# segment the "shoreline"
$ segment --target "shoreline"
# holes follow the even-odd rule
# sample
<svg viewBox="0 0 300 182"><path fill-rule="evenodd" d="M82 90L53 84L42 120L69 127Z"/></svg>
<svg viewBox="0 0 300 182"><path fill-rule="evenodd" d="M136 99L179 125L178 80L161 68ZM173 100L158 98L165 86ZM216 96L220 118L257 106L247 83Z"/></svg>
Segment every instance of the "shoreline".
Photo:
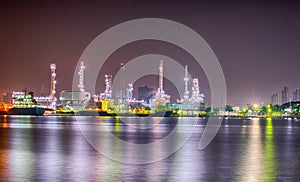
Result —
<svg viewBox="0 0 300 182"><path fill-rule="evenodd" d="M94 117L92 116L101 117L134 117L139 118L156 117L175 118L181 118L179 117L186 118L196 118L194 117L201 118L211 118L209 117L228 119L251 119L255 118L264 119L270 118L275 119L299 119L300 121L300 116L298 115L275 116L239 116L219 115L180 115L176 113L172 113L169 115L150 114L144 115L129 113L119 113L121 114L112 113L103 115L96 113L80 114L77 112L73 113L46 113L40 116L83 116ZM35 115L14 115L1 112L0 116L37 116Z"/></svg>

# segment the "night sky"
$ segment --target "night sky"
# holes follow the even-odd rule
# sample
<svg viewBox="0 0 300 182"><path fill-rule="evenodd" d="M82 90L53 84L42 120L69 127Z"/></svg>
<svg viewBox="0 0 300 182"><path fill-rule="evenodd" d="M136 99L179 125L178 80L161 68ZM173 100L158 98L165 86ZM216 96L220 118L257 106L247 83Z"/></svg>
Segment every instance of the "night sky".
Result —
<svg viewBox="0 0 300 182"><path fill-rule="evenodd" d="M272 1L226 2L220 1L197 2L191 1L140 1L99 1L95 2L77 1L1 1L0 10L0 20L1 24L0 45L0 93L26 89L42 94L48 95L50 87L50 63L55 62L57 66L58 92L62 90L70 90L72 86L72 80L76 65L82 53L92 40L105 30L113 26L126 21L139 18L163 18L173 20L188 26L200 34L209 44L218 58L223 69L227 85L228 104L245 104L255 102L269 103L272 92L280 92L283 86L288 86L290 93L300 86L299 72L300 66L300 3L296 4L291 1L276 2ZM140 55L154 53L166 55L177 60L182 64L188 63L191 59L190 55L175 46L157 41L145 41L132 43L117 50L109 59L105 72L116 73L121 62L126 62ZM201 68L191 67L191 74L200 78L200 89L209 97L210 88ZM99 75L97 90L104 91L103 71ZM148 85L149 81L145 78L137 82L134 87ZM172 92L171 84L167 84L165 90ZM150 82L155 86L154 80Z"/></svg>

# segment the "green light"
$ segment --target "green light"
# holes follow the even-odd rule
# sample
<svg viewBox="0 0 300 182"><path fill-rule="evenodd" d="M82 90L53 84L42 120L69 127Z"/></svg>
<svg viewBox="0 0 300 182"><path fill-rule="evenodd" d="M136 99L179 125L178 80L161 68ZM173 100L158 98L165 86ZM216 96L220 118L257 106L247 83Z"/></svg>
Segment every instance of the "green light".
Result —
<svg viewBox="0 0 300 182"><path fill-rule="evenodd" d="M276 174L277 170L276 155L274 148L274 140L273 129L272 118L266 118L265 136L264 145L263 165L263 177L262 181L271 181L276 179L277 173Z"/></svg>

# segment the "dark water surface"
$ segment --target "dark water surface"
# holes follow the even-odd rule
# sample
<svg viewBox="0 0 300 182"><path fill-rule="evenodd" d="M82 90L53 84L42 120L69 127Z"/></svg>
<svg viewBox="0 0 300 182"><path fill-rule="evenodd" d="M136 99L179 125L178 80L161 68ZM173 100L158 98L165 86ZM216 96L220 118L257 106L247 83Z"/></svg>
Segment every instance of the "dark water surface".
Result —
<svg viewBox="0 0 300 182"><path fill-rule="evenodd" d="M64 117L50 116L46 117L0 116L0 166L1 180L14 181L141 181L300 181L300 122L294 119L224 119L221 127L216 136L204 150L199 150L198 145L206 123L205 119L197 118L151 118L131 118L121 119L93 117ZM172 132L177 140L172 140L166 144L160 143L150 148L145 148L144 154L137 149L128 147L126 143L138 146L145 146L165 139ZM159 154L171 150L187 137L194 127L193 133L182 147L161 160ZM151 163L143 164L134 164L140 162L148 158ZM198 122L195 128L192 123Z"/></svg>

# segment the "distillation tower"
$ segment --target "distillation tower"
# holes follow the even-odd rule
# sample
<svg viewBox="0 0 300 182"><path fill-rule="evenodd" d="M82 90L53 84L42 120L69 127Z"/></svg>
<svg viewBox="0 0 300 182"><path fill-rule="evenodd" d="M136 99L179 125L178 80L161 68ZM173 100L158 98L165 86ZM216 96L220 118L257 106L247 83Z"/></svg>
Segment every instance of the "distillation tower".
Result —
<svg viewBox="0 0 300 182"><path fill-rule="evenodd" d="M188 65L185 65L185 75L184 79L185 85L185 90L183 98L186 100L189 98L188 83L189 79L188 74Z"/></svg>
<svg viewBox="0 0 300 182"><path fill-rule="evenodd" d="M189 80L188 73L188 67L189 66L185 65L185 72L184 76L185 90L183 96L184 97L177 101L181 103L181 105L182 109L186 111L192 111L199 110L200 108L200 104L204 102L204 95L201 93L200 92L199 82L198 78L193 78L192 81L192 89L191 98L189 95L188 84Z"/></svg>
<svg viewBox="0 0 300 182"><path fill-rule="evenodd" d="M154 109L158 110L158 107L161 106L165 106L167 105L165 104L170 102L170 96L164 92L163 87L163 60L161 60L159 66L159 86L158 90L154 96L150 101L150 106L153 110Z"/></svg>
<svg viewBox="0 0 300 182"><path fill-rule="evenodd" d="M50 66L51 74L51 81L50 94L49 99L50 97L50 107L53 109L55 109L57 99L55 95L56 95L56 64L52 63Z"/></svg>
<svg viewBox="0 0 300 182"><path fill-rule="evenodd" d="M159 66L159 83L158 94L162 94L160 95L164 94L163 85L163 60L161 60Z"/></svg>
<svg viewBox="0 0 300 182"><path fill-rule="evenodd" d="M184 83L185 88L184 91L183 96L182 98L177 100L177 102L182 103L182 108L187 109L189 106L189 95L188 84L189 80L188 73L188 65L185 65L184 81L185 85Z"/></svg>
<svg viewBox="0 0 300 182"><path fill-rule="evenodd" d="M84 83L84 72L85 68L84 63L83 61L80 61L79 71L78 72L79 78L79 82L78 87L80 91L81 92L85 92Z"/></svg>
<svg viewBox="0 0 300 182"><path fill-rule="evenodd" d="M127 97L126 97L128 101L132 101L133 97L133 84L131 83L128 84L127 93Z"/></svg>
<svg viewBox="0 0 300 182"><path fill-rule="evenodd" d="M189 100L191 101L189 102L196 103L203 103L204 99L202 98L204 97L203 94L200 93L199 83L198 78L193 78L192 96L191 97Z"/></svg>
<svg viewBox="0 0 300 182"><path fill-rule="evenodd" d="M106 74L105 75L105 91L102 93L100 93L100 98L99 96L95 96L95 99L98 100L108 100L112 99L112 75Z"/></svg>
<svg viewBox="0 0 300 182"><path fill-rule="evenodd" d="M91 94L90 93L85 91L84 78L85 70L86 68L84 64L84 61L80 61L79 69L78 73L79 77L79 82L78 87L81 93L81 96L84 103L85 104L90 101L91 97Z"/></svg>

